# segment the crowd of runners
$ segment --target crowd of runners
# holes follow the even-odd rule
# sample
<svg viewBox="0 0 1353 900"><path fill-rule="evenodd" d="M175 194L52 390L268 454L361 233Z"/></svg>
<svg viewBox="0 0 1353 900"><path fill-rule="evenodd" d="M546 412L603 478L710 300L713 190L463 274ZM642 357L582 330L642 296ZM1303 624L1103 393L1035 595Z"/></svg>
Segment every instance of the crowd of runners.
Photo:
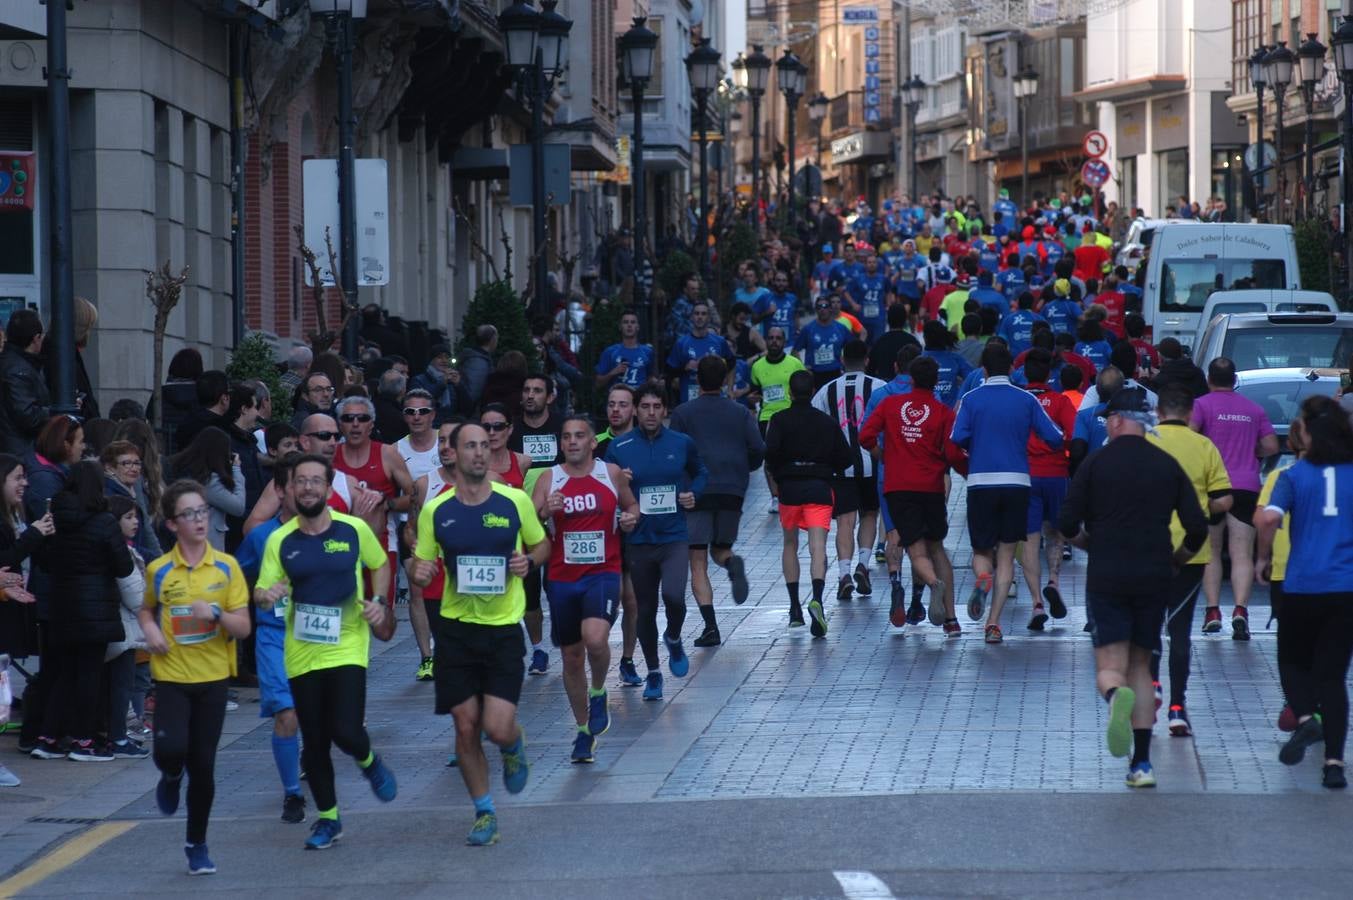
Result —
<svg viewBox="0 0 1353 900"><path fill-rule="evenodd" d="M1025 629L1040 633L1082 604L1106 711L1108 752L1129 759L1128 786L1154 786L1149 744L1162 707L1170 736L1193 734L1186 692L1197 599L1203 596L1202 634L1225 630L1220 598L1229 558L1231 639L1249 641L1252 583L1269 584L1277 617L1286 765L1324 741L1323 785L1342 789L1348 706L1344 680L1353 646L1353 443L1348 410L1330 398L1307 399L1293 423L1282 467L1268 465L1281 449L1263 410L1237 392L1235 366L1221 357L1200 372L1171 340L1155 347L1141 338L1140 295L1127 272L1112 272L1089 210L1073 204L1020 212L1003 197L990 223L950 208L938 228L887 212L880 247L865 236L823 246L801 302L782 271L748 260L724 333L712 329L711 307L696 297L674 306L665 347L643 344L633 313L592 373L605 393L605 422L559 407L553 378L528 374L508 403L472 396L473 414L446 413L427 389L411 388L399 399L407 436L389 444L373 439L377 408L358 391L335 402L329 379L297 378L299 394L311 398L293 428L267 428L259 453L267 471L229 554L218 542L218 512L242 462L154 486L155 512L174 542L142 560L136 529L149 510L105 497L125 462L133 492L141 490L148 451L124 440L108 443L99 462L83 461L81 425L59 416L44 424L27 457L1 456L5 596L14 606L45 595L40 677L27 700L22 749L38 758L108 759L152 752L100 726L98 686L86 683L112 642L133 639L119 624L119 584L137 574L131 617L151 658L156 804L168 816L186 799L189 873L215 872L206 847L214 763L240 640L251 638L263 716L269 718L284 822L311 821L305 849L326 849L343 835L332 749L352 758L380 801L396 800L397 782L364 727L370 639L390 641L396 630L396 594L405 589L418 654L410 673L433 684L433 712L454 718L452 757L474 806L468 843L493 844L500 837L485 741L497 746L503 789L518 794L528 783L533 755L516 713L525 679L559 665L576 729L570 760L591 764L611 723L609 689L634 687L645 701L663 701L665 679L689 674L688 650L723 644L712 583L726 578L735 605L752 595L738 541L750 481L761 468L782 533L785 627L827 637L833 604L871 597L882 565L892 627L964 636L948 549L950 490L963 479L973 581L962 611L986 645L1001 645L1019 563L1032 608ZM1074 546L1089 553L1083 596L1069 596L1059 575ZM241 406L227 386L218 418L242 428ZM128 700L117 694L107 718L122 720ZM613 670L611 632L620 619L619 658ZM688 592L701 622L686 628ZM486 325L479 344L492 351L496 334ZM107 584L71 581L97 571Z"/></svg>

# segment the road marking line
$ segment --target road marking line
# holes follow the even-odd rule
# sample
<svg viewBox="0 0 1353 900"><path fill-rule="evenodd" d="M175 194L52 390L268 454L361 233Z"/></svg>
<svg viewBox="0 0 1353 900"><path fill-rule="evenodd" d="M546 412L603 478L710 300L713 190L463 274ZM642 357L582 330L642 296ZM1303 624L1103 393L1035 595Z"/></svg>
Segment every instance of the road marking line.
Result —
<svg viewBox="0 0 1353 900"><path fill-rule="evenodd" d="M862 871L836 871L832 873L840 885L847 900L895 900L893 893L883 881L871 873Z"/></svg>
<svg viewBox="0 0 1353 900"><path fill-rule="evenodd" d="M0 900L4 900L32 887L49 877L78 862L103 845L136 827L137 822L124 821L99 824L65 842L52 852L0 883Z"/></svg>

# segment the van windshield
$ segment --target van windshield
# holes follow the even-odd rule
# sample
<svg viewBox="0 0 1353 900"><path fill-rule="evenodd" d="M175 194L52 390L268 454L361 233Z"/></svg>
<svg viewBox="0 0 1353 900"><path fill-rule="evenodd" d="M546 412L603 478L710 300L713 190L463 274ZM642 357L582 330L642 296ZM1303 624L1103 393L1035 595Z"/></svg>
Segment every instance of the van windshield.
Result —
<svg viewBox="0 0 1353 900"><path fill-rule="evenodd" d="M1167 259L1162 265L1160 296L1160 310L1167 312L1202 312L1208 298L1214 291L1258 288L1282 289L1287 287L1285 265L1282 259L1193 259Z"/></svg>

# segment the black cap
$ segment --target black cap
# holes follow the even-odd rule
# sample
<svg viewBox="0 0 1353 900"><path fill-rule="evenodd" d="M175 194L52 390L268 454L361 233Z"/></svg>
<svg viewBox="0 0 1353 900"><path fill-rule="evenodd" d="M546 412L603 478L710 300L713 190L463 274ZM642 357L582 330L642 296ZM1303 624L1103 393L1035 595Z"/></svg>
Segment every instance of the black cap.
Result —
<svg viewBox="0 0 1353 900"><path fill-rule="evenodd" d="M1108 402L1104 413L1105 417L1118 413L1142 413L1149 414L1153 412L1147 393L1142 387L1125 387L1118 390Z"/></svg>
<svg viewBox="0 0 1353 900"><path fill-rule="evenodd" d="M437 343L439 344L432 345L429 351L429 358L435 358L440 355L446 354L449 355L451 351L449 345L445 343Z"/></svg>

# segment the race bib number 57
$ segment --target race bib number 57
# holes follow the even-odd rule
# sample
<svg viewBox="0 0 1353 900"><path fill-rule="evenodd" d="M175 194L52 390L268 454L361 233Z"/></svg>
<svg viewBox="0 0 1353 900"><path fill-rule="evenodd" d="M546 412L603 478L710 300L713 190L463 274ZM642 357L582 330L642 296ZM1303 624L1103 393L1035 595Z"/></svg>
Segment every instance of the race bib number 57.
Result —
<svg viewBox="0 0 1353 900"><path fill-rule="evenodd" d="M639 501L641 513L645 515L654 515L671 514L677 512L676 492L676 485L655 486L641 487L639 493Z"/></svg>

